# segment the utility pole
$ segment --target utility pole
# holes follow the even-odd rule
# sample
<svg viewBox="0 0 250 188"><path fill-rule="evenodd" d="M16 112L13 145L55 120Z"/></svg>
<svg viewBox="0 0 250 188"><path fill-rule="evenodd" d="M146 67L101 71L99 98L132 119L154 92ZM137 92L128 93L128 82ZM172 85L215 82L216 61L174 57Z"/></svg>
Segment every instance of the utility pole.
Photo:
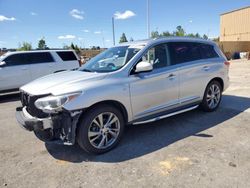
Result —
<svg viewBox="0 0 250 188"><path fill-rule="evenodd" d="M150 38L150 5L149 1L151 0L147 0L147 28L148 38Z"/></svg>
<svg viewBox="0 0 250 188"><path fill-rule="evenodd" d="M113 44L115 47L115 28L114 21L114 17L112 15L112 23L113 37Z"/></svg>

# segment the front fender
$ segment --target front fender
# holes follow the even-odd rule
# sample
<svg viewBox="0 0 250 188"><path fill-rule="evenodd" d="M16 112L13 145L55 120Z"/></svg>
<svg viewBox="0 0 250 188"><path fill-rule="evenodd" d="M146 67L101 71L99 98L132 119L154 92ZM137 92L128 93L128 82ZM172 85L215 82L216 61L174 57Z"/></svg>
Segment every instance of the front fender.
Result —
<svg viewBox="0 0 250 188"><path fill-rule="evenodd" d="M68 103L63 108L69 111L70 111L88 108L93 105L100 102L107 101L115 101L120 103L126 108L128 116L128 121L132 121L132 112L130 103L129 84L127 83L113 83L113 84L94 87L83 92L83 94Z"/></svg>

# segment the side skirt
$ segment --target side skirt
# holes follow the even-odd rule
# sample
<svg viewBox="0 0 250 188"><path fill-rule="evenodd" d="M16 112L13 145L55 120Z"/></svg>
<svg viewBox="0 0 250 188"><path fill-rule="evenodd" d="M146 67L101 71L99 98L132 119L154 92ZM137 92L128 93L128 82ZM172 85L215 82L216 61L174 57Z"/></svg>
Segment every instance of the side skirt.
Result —
<svg viewBox="0 0 250 188"><path fill-rule="evenodd" d="M133 125L142 124L149 123L163 119L169 117L182 113L195 109L199 106L199 104L195 104L197 105L190 106L186 108L177 110L176 111L168 112L170 113L166 112L163 116L163 114L156 117L151 118L149 119L145 119L145 117L143 121L142 119L140 120L136 120L133 122L132 123Z"/></svg>

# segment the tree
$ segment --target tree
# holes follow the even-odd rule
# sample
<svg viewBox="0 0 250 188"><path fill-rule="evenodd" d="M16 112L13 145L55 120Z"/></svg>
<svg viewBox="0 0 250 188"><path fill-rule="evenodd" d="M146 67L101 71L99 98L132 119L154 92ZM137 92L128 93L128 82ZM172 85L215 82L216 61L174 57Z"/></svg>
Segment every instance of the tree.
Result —
<svg viewBox="0 0 250 188"><path fill-rule="evenodd" d="M78 55L80 52L80 48L76 45L75 45L72 43L71 42L70 49L76 50L75 51Z"/></svg>
<svg viewBox="0 0 250 188"><path fill-rule="evenodd" d="M131 36L130 41L131 42L135 41L134 40Z"/></svg>
<svg viewBox="0 0 250 188"><path fill-rule="evenodd" d="M70 49L70 46L69 46L65 44L63 45L63 49Z"/></svg>
<svg viewBox="0 0 250 188"><path fill-rule="evenodd" d="M191 33L186 35L189 37L195 37L195 34Z"/></svg>
<svg viewBox="0 0 250 188"><path fill-rule="evenodd" d="M38 49L44 50L42 49L48 49L47 44L46 46L45 38L44 37L40 39L38 43Z"/></svg>
<svg viewBox="0 0 250 188"><path fill-rule="evenodd" d="M203 39L208 40L208 37L205 33L203 36Z"/></svg>
<svg viewBox="0 0 250 188"><path fill-rule="evenodd" d="M122 33L122 37L121 35L119 43L129 42L128 41L126 37L125 33Z"/></svg>
<svg viewBox="0 0 250 188"><path fill-rule="evenodd" d="M72 42L70 46L71 49L75 49L75 46Z"/></svg>
<svg viewBox="0 0 250 188"><path fill-rule="evenodd" d="M181 27L183 26L177 26L176 28L176 32L175 30L173 34L176 36L185 36L185 32L183 28Z"/></svg>
<svg viewBox="0 0 250 188"><path fill-rule="evenodd" d="M166 37L171 36L173 36L173 34L169 33L171 32L166 31L161 34L161 35Z"/></svg>
<svg viewBox="0 0 250 188"><path fill-rule="evenodd" d="M159 38L160 36L159 32L157 31L152 31L151 34L151 38Z"/></svg>
<svg viewBox="0 0 250 188"><path fill-rule="evenodd" d="M25 42L21 43L23 44L19 44L20 48L19 46L18 51L28 51L32 50L32 46L31 43Z"/></svg>
<svg viewBox="0 0 250 188"><path fill-rule="evenodd" d="M171 32L167 31L160 33L157 31L152 31L151 34L151 38L158 38L162 36L166 37L171 36L185 36L197 38L204 38L202 39L208 40L208 36L204 34L202 37L201 36L199 33L193 34L195 33L191 33L187 34L182 26L177 26L175 31Z"/></svg>
<svg viewBox="0 0 250 188"><path fill-rule="evenodd" d="M201 38L200 34L198 33L196 33L195 36L197 38Z"/></svg>

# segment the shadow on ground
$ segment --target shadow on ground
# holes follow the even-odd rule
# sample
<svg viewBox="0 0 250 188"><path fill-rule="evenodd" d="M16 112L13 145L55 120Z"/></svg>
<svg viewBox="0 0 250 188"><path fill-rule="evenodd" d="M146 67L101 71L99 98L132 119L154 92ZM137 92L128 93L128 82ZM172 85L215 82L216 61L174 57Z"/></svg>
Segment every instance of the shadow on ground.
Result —
<svg viewBox="0 0 250 188"><path fill-rule="evenodd" d="M5 94L0 94L0 105L1 103L12 102L20 100L20 93L9 93L11 94L7 93Z"/></svg>
<svg viewBox="0 0 250 188"><path fill-rule="evenodd" d="M85 161L108 162L120 162L136 158L150 153L166 147L171 144L175 143L177 141L190 136L196 136L202 139L210 139L214 136L206 134L200 132L215 126L234 117L250 107L250 98L238 97L236 96L224 95L220 108L215 112L207 113L197 110L192 111L172 117L153 123L127 127L126 131L120 144L116 148L109 152L101 155L94 156L88 154L81 150L79 146L68 146L49 144L45 144L48 151L54 158L77 163Z"/></svg>

